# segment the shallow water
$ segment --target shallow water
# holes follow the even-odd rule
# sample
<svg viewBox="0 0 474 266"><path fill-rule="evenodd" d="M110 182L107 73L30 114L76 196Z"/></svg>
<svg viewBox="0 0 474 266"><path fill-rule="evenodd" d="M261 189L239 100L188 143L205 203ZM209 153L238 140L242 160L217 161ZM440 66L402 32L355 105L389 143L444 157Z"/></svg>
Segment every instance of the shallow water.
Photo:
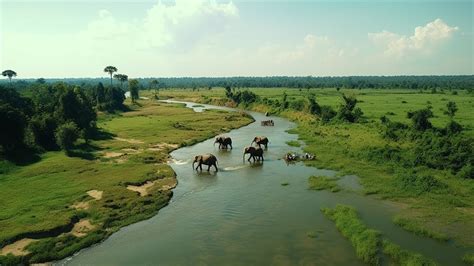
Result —
<svg viewBox="0 0 474 266"><path fill-rule="evenodd" d="M234 149L230 151L219 151L210 140L177 150L172 153L173 160L170 164L177 174L179 182L169 206L162 208L157 216L124 228L103 242L59 263L75 265L127 265L150 264L170 265L209 264L243 265L268 264L362 265L349 241L340 234L332 223L319 210L323 207L332 207L340 203L356 207L367 226L383 231L384 236L403 247L419 252L445 265L461 265L462 250L452 245L413 235L394 225L390 220L396 212L395 205L356 193L361 189L355 176L342 177L338 182L345 189L337 193L307 190L307 178L312 175L334 176L336 172L308 167L301 163L287 165L281 158L287 151L302 152L299 148L287 146L286 141L296 140L297 136L285 132L296 125L287 120L277 117L265 117L259 113L250 112L257 122L225 134L232 137ZM265 162L258 164L250 164L242 159L242 151L256 135L266 135L270 141L268 149L264 154ZM219 172L197 172L192 170L191 159L195 154L214 153L219 159ZM261 127L259 121L273 118L275 127ZM290 183L286 187L281 183ZM195 103L188 103L189 108ZM201 111L209 106L196 110Z"/></svg>

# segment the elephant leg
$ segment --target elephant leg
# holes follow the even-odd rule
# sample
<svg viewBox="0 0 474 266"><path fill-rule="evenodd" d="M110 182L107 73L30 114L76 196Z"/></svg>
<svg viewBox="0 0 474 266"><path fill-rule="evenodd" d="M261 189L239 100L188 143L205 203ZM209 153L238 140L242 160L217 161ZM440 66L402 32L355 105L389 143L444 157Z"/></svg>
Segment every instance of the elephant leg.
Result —
<svg viewBox="0 0 474 266"><path fill-rule="evenodd" d="M202 170L202 163L199 164L200 170L201 172Z"/></svg>
<svg viewBox="0 0 474 266"><path fill-rule="evenodd" d="M210 170L211 164L209 164L208 167L207 171L209 172Z"/></svg>
<svg viewBox="0 0 474 266"><path fill-rule="evenodd" d="M264 159L263 154L261 157L263 163Z"/></svg>
<svg viewBox="0 0 474 266"><path fill-rule="evenodd" d="M216 170L217 173L218 171L217 164L215 163L214 162L214 166Z"/></svg>
<svg viewBox="0 0 474 266"><path fill-rule="evenodd" d="M230 145L230 149L233 149L232 144L228 144Z"/></svg>

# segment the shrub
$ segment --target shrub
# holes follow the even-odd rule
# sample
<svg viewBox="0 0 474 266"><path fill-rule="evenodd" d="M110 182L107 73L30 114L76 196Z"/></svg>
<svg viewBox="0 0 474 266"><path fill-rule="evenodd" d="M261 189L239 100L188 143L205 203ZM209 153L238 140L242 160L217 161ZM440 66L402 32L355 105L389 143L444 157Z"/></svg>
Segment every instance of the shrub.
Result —
<svg viewBox="0 0 474 266"><path fill-rule="evenodd" d="M67 123L60 125L57 129L55 133L56 142L60 148L67 151L72 147L74 142L79 138L80 134L80 132L77 126L74 122L67 122Z"/></svg>
<svg viewBox="0 0 474 266"><path fill-rule="evenodd" d="M410 112L407 113L407 117L411 119L413 124L414 129L418 130L419 131L424 131L430 128L432 128L432 125L428 119L433 117L433 114L431 110L427 108L424 109L421 109L416 111Z"/></svg>
<svg viewBox="0 0 474 266"><path fill-rule="evenodd" d="M337 112L330 106L321 106L321 112L320 116L322 121L324 122L328 122L334 118L337 114Z"/></svg>
<svg viewBox="0 0 474 266"><path fill-rule="evenodd" d="M404 191L414 194L419 195L430 192L435 192L442 189L446 189L447 185L438 180L434 177L430 175L424 175L420 176L413 172L405 173L400 174L396 180L399 187Z"/></svg>
<svg viewBox="0 0 474 266"><path fill-rule="evenodd" d="M351 122L351 123L358 122L363 115L363 113L361 109L360 108L356 108L357 101L356 97L343 95L342 98L343 96L344 103L341 105L337 114L338 119L342 121Z"/></svg>

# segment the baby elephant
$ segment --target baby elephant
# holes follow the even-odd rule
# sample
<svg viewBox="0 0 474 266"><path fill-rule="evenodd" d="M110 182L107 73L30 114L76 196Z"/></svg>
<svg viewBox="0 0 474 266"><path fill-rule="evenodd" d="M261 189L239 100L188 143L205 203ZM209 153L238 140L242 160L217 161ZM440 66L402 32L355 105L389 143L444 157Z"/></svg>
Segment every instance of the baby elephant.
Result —
<svg viewBox="0 0 474 266"><path fill-rule="evenodd" d="M197 168L196 166L195 170L198 170L199 167L202 172L202 166L203 164L208 166L207 172L208 171L210 171L211 166L214 166L216 170L216 172L218 171L217 164L217 159L214 155L210 154L205 154L203 155L198 155L194 157L194 160L192 165L193 169L196 162L198 163Z"/></svg>
<svg viewBox="0 0 474 266"><path fill-rule="evenodd" d="M250 163L250 159L253 158L253 162L262 160L262 162L264 161L263 154L263 149L259 147L254 147L252 146L244 148L243 159L245 159L245 154L250 154L250 156L248 159L248 160Z"/></svg>
<svg viewBox="0 0 474 266"><path fill-rule="evenodd" d="M219 143L219 149L227 149L228 144L232 150L233 146L232 148L232 139L229 137L217 136L214 143L215 146L215 143Z"/></svg>
<svg viewBox="0 0 474 266"><path fill-rule="evenodd" d="M258 136L256 137L255 137L251 144L251 145L255 142L260 148L262 144L263 146L264 144L265 149L267 149L268 143L269 141L267 137L263 136Z"/></svg>

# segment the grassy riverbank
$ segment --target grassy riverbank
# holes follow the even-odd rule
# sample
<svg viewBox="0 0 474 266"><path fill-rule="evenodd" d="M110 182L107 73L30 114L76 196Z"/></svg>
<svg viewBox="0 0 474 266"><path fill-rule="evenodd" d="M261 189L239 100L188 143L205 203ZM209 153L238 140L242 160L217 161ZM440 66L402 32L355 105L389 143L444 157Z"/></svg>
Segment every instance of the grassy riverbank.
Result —
<svg viewBox="0 0 474 266"><path fill-rule="evenodd" d="M307 163L316 167L337 170L343 173L359 175L365 194L398 202L401 210L393 219L396 224L411 232L443 241L451 239L458 245L474 248L474 180L460 177L449 170L434 169L422 166L408 167L403 164L402 160L397 161L393 154L404 156L414 149L414 142L408 139L396 141L383 137L383 127L379 119L384 115L392 121L412 125L406 113L429 106L435 116L430 120L435 127L442 128L451 120L445 113L447 102L454 101L459 109L454 119L464 127L464 136L471 138L474 134L474 117L472 113L474 106L474 96L463 91L453 92L447 91L435 94L410 90L358 90L314 89L309 90L287 89L266 89L258 88L250 90L266 101L271 100L281 100L284 91L289 102L302 100L310 93L314 94L319 105L329 105L336 109L342 102L341 93L354 95L358 100L357 106L361 108L364 114L364 121L360 123L323 123L316 117L305 111L297 111L290 108L282 110L266 104L262 100L239 107L262 112L268 112L289 118L297 123L297 127L292 130L305 143L304 150L316 155L317 159ZM161 92L161 96L172 97L205 103L233 105L226 98L224 89L218 89L195 91L175 89Z"/></svg>
<svg viewBox="0 0 474 266"><path fill-rule="evenodd" d="M252 121L247 115L236 112L227 112L213 110L197 113L180 105L163 104L142 99L137 105L129 105L131 111L115 115L99 114L98 126L103 132L101 137L88 143L78 143L68 157L62 152L45 152L39 161L28 165L18 166L4 161L1 166L0 208L0 264L17 264L21 262L43 262L63 258L82 248L100 241L123 226L151 217L167 204L172 194L171 190L177 183L174 172L166 163L169 158L168 153L175 148L193 144L223 132L246 125ZM17 256L7 255L10 251Z"/></svg>

